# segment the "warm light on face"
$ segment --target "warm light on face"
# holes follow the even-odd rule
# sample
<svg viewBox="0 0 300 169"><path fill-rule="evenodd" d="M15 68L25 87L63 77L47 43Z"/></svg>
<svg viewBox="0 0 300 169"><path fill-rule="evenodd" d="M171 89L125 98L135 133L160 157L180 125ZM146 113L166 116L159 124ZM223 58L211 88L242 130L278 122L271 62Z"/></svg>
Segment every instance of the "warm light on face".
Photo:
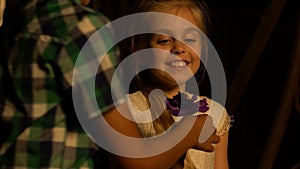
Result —
<svg viewBox="0 0 300 169"><path fill-rule="evenodd" d="M179 84L178 85L185 85L183 84L193 76L186 72L191 71L194 75L200 67L201 39L201 34L196 26L196 22L193 16L191 11L185 8L171 10L166 13L182 18L191 23L191 25L182 24L182 22L176 19L174 20L158 18L156 20L152 20L150 25L153 30L161 33L152 35L149 43L151 48L161 49L166 51L165 53L159 52L153 52L151 56L144 57L142 62L146 64L150 64L154 65L160 69L152 71L153 76L155 76L157 80L161 81L165 85L173 85L177 87L177 83L174 78L178 80ZM173 74L168 74L171 72Z"/></svg>

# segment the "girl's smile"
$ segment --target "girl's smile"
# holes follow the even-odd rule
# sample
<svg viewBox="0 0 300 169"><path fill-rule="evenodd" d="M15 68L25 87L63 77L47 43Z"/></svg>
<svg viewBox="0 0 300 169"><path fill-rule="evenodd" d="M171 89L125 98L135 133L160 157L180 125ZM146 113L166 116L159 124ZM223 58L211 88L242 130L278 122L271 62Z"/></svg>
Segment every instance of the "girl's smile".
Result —
<svg viewBox="0 0 300 169"><path fill-rule="evenodd" d="M167 65L174 68L179 69L183 69L187 67L190 63L189 61L183 60L175 60L173 61L167 62L166 65Z"/></svg>

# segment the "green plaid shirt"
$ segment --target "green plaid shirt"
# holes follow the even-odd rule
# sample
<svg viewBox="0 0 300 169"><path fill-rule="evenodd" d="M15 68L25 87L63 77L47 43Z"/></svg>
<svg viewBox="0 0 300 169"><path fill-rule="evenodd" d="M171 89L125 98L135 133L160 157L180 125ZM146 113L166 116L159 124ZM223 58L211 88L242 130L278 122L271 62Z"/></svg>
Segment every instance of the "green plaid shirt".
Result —
<svg viewBox="0 0 300 169"><path fill-rule="evenodd" d="M25 7L23 18L19 22L24 22L21 32L16 36L16 40L8 59L8 74L10 78L10 84L7 84L10 95L13 95L13 99L4 99L4 104L0 106L1 125L0 168L20 168L20 169L31 168L93 168L95 164L92 157L94 152L99 148L90 139L83 130L78 122L77 117L72 104L72 74L76 60L81 49L89 37L98 29L109 21L104 15L89 8L83 7L78 0L35 0L28 3ZM106 66L105 71L100 70L97 74L96 93L97 100L102 112L107 110L112 107L113 102L110 96L110 87L109 83L111 74L115 68L117 63L118 50L113 48L108 54L110 64Z"/></svg>

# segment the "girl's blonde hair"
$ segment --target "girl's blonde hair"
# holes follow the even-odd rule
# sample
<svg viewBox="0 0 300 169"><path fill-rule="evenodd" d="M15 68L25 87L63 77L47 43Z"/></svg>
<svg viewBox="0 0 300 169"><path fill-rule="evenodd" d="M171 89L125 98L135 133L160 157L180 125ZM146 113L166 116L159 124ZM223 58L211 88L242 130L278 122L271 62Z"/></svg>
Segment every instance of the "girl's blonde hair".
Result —
<svg viewBox="0 0 300 169"><path fill-rule="evenodd" d="M135 12L160 12L167 11L171 9L179 9L184 7L190 9L195 18L197 26L200 29L207 35L209 34L210 26L210 11L207 5L204 1L200 0L141 0L139 4L135 9Z"/></svg>
<svg viewBox="0 0 300 169"><path fill-rule="evenodd" d="M209 34L210 25L209 12L208 8L205 2L198 0L141 0L139 4L134 11L135 13L144 12L160 12L167 11L171 9L187 8L191 11L195 18L197 26L201 31L207 35ZM155 83L151 83L147 74L147 70L139 72L136 76L132 81L130 88L130 93L137 92L135 91L140 91L148 98L151 91L156 88ZM174 122L172 115L166 109L161 115L161 116L152 122L154 127L157 134L159 134L167 130ZM150 35L139 35L132 38L131 47L133 51L147 47L144 42L144 41L150 37L146 37ZM162 104L161 100L158 99L156 105Z"/></svg>

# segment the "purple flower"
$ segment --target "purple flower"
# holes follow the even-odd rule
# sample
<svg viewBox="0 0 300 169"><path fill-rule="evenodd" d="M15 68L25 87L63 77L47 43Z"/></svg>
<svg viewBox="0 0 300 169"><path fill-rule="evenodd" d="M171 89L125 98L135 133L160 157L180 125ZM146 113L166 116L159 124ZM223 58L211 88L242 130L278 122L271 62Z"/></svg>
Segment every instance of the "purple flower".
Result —
<svg viewBox="0 0 300 169"><path fill-rule="evenodd" d="M167 98L167 110L169 110L171 114L172 114L175 116L180 116L191 115L198 112L206 112L209 108L206 99L198 100L196 95L192 95L191 98L188 94L184 93L180 93L180 92L172 98ZM182 101L181 99L182 97ZM182 105L182 109L181 107Z"/></svg>

